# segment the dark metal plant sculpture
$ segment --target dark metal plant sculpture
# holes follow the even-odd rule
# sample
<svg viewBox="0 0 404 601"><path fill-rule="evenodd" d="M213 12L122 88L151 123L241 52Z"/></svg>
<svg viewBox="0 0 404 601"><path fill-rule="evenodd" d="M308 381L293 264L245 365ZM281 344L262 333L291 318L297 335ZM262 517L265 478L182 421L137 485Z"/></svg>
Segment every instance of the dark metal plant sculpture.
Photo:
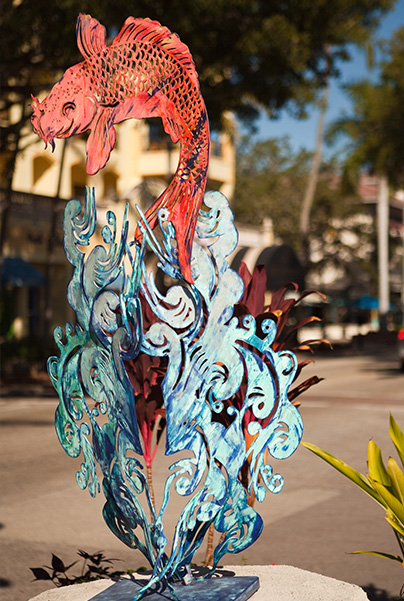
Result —
<svg viewBox="0 0 404 601"><path fill-rule="evenodd" d="M130 241L127 214L118 233L114 213L108 212L108 224L102 230L103 243L84 253L97 227L94 191L87 188L84 206L74 199L66 205L64 225L66 256L75 268L68 290L68 301L75 312L77 323L54 331L61 356L49 358L48 370L60 400L56 413L56 430L63 448L71 457L84 457L76 480L94 496L102 489L106 498L103 515L110 529L125 544L142 552L154 570L149 582L135 594L139 600L152 585L184 577L211 524L221 536L214 550L212 574L223 555L243 551L259 537L263 524L260 515L248 504L248 494L263 502L268 490L277 494L283 487L283 478L266 462L269 456L283 460L295 451L303 434L300 413L287 396L299 364L294 353L275 345L277 326L271 315L258 321L238 304L245 296L243 278L229 267L227 259L236 248L238 236L226 198L216 191L204 195L204 209L200 208L206 178L208 138L206 115L188 49L172 34L155 22L129 18L110 48L105 46L105 30L91 17L80 15L77 41L86 60L68 71L44 101L34 106L33 126L46 142L90 129L87 163L91 173L105 164L115 139L113 124L126 118L161 114L166 130L181 143L180 163L171 185L140 220L134 241ZM156 505L149 482L152 459L151 436L159 418L166 426L166 455L173 457L160 505ZM147 246L158 257L159 268L175 282L163 294L145 268L144 253ZM171 544L163 530L166 511L176 511L176 494L187 500L180 512ZM101 85L94 73L102 67Z"/></svg>

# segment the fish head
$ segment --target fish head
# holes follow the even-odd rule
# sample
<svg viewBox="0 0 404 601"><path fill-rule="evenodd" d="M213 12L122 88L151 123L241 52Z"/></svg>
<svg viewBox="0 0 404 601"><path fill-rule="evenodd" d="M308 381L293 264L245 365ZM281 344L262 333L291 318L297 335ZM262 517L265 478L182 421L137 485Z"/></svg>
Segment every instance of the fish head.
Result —
<svg viewBox="0 0 404 601"><path fill-rule="evenodd" d="M92 94L83 71L77 65L66 71L61 80L55 84L48 96L41 102L33 96L31 123L34 131L45 143L45 148L49 142L53 150L55 146L54 138L67 138L73 135L82 133L89 128L97 111L97 101Z"/></svg>

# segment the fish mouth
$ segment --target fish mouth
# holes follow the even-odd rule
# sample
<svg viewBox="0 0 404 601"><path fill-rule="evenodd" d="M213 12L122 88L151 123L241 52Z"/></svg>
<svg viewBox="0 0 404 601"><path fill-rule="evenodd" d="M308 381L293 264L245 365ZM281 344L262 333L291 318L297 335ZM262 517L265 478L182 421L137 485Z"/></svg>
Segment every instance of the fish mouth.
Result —
<svg viewBox="0 0 404 601"><path fill-rule="evenodd" d="M52 152L54 152L55 148L54 136L45 133L41 125L40 118L36 115L32 115L31 120L32 126L34 131L40 138L44 140L45 144L45 151L49 143L52 148Z"/></svg>
<svg viewBox="0 0 404 601"><path fill-rule="evenodd" d="M55 148L55 143L54 139L59 138L61 139L70 137L75 132L74 127L74 122L73 119L67 128L62 126L59 130L54 133L49 133L43 137L45 144L45 149L48 141L52 148L52 153Z"/></svg>
<svg viewBox="0 0 404 601"><path fill-rule="evenodd" d="M43 137L43 139L45 143L45 150L47 147L48 143L49 143L52 149L52 154L55 150L55 143L54 138L57 137L50 134L44 134Z"/></svg>
<svg viewBox="0 0 404 601"><path fill-rule="evenodd" d="M31 118L32 127L35 132L45 143L45 150L49 144L51 147L53 153L55 150L55 138L64 138L69 136L74 124L71 122L68 127L62 127L54 133L49 131L46 133L42 127L40 119L35 114Z"/></svg>
<svg viewBox="0 0 404 601"><path fill-rule="evenodd" d="M45 134L42 129L40 121L40 118L36 115L35 114L31 116L31 123L34 131L40 138L45 139Z"/></svg>
<svg viewBox="0 0 404 601"><path fill-rule="evenodd" d="M32 105L33 111L31 118L31 122L33 130L40 138L44 140L46 149L49 142L53 153L55 149L55 138L62 138L70 136L74 125L74 120L71 120L68 126L61 126L58 131L54 132L52 126L44 127L42 122L45 114L44 109L41 109L41 103L33 95L32 98L35 104Z"/></svg>

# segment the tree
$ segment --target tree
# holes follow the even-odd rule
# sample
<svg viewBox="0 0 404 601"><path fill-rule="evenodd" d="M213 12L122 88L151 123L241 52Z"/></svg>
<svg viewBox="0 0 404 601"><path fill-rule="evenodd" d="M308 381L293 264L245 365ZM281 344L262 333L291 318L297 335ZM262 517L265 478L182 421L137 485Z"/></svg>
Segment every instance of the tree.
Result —
<svg viewBox="0 0 404 601"><path fill-rule="evenodd" d="M297 254L301 253L301 239L299 235L301 205L306 183L309 176L312 157L307 151L292 152L288 138L280 138L253 143L250 139L245 140L238 146L236 187L233 207L237 221L256 225L261 224L266 217L272 219L275 238L291 246ZM322 163L319 168L318 183L315 190L308 242L310 253L306 272L315 287L321 286L321 275L331 268L340 280L357 284L369 285L373 277L373 228L364 214L362 202L356 194L341 188L340 166L332 159L327 164Z"/></svg>
<svg viewBox="0 0 404 601"><path fill-rule="evenodd" d="M0 185L8 190L2 211L2 217L0 237L0 257L6 233L8 215L11 205L11 193L14 168L18 153L21 149L22 134L32 112L30 105L32 94L38 94L52 86L58 73L65 69L68 64L76 60L77 52L71 43L72 29L77 9L69 2L49 3L42 0L38 0L34 3L24 1L18 2L8 0L3 4L0 19L2 33L0 47L1 54L0 73L2 82L0 104L0 120L3 132L0 141Z"/></svg>
<svg viewBox="0 0 404 601"><path fill-rule="evenodd" d="M299 249L299 231L298 216L300 208L302 192L308 173L311 156L307 151L302 151L294 155L288 137L255 142L245 137L237 147L236 180L235 191L232 206L237 220L243 223L258 225L262 224L265 218L270 218L273 223L275 237L293 246L295 250Z"/></svg>
<svg viewBox="0 0 404 601"><path fill-rule="evenodd" d="M311 213L319 177L322 158L322 151L324 136L325 117L328 106L329 90L329 78L328 76L324 84L323 92L320 104L320 111L317 125L316 136L316 141L312 164L305 189L300 215L301 259L301 262L306 270L310 260L310 246L309 239L310 221Z"/></svg>
<svg viewBox="0 0 404 601"><path fill-rule="evenodd" d="M352 99L354 114L342 117L333 123L327 135L332 140L343 134L349 138L348 155L345 168L345 178L352 186L357 183L361 170L365 169L378 175L380 183L378 206L378 247L379 269L379 317L381 330L386 329L389 308L388 255L388 183L396 188L404 184L404 75L402 67L404 60L404 26L395 32L391 39L383 44L384 57L380 65L380 75L377 82L363 81L347 86L347 90Z"/></svg>
<svg viewBox="0 0 404 601"><path fill-rule="evenodd" d="M324 0L303 0L299 2L276 0L265 2L254 0L201 0L185 5L182 0L139 0L131 3L126 0L116 0L112 3L95 0L88 0L84 6L79 0L61 0L55 4L39 0L33 3L29 0L6 0L1 16L2 37L1 41L2 63L2 109L21 100L29 101L31 93L48 87L56 72L63 70L81 58L76 47L74 29L76 16L82 9L91 13L107 26L110 36L114 37L127 16L149 17L158 20L180 34L181 38L190 48L196 64L202 89L212 124L218 127L223 112L230 109L246 120L257 118L260 107L264 107L272 117L276 117L286 105L301 115L308 102L312 101L328 75L334 76L338 74L337 62L341 60L349 60L348 44L362 42L377 24L381 16L393 6L395 0L340 0L337 4Z"/></svg>
<svg viewBox="0 0 404 601"><path fill-rule="evenodd" d="M29 106L31 92L36 95L49 88L61 72L81 59L75 42L74 27L77 14L84 9L105 24L111 37L117 33L128 15L156 19L180 34L182 39L191 49L198 70L201 87L213 127L220 128L223 113L229 110L250 123L258 116L260 108L265 108L271 117L276 117L282 108L287 107L301 117L308 103L314 100L326 77L338 75L337 62L349 59L348 44L362 42L376 25L382 15L392 7L395 0L340 0L337 4L324 0L282 1L262 2L258 0L201 0L184 5L183 0L146 0L106 2L102 0L87 0L85 6L78 0L61 0L51 3L41 0L7 0L3 3L0 19L2 34L0 42L2 87L0 108L3 130L0 147L2 166L2 185L10 189L15 161L20 147L21 132L31 113ZM4 208L2 234L6 231L7 213L11 200L10 194ZM329 55L325 55L325 47L331 48ZM10 107L17 107L11 115Z"/></svg>
<svg viewBox="0 0 404 601"><path fill-rule="evenodd" d="M380 65L380 76L376 82L364 80L346 86L346 91L351 97L353 108L352 114L338 119L328 129L327 136L330 141L334 141L339 136L345 135L348 141L345 171L346 182L355 185L362 168L387 177L392 186L398 187L404 185L404 72L402 67L404 59L404 27L398 29L390 41L384 42L382 46L385 56Z"/></svg>

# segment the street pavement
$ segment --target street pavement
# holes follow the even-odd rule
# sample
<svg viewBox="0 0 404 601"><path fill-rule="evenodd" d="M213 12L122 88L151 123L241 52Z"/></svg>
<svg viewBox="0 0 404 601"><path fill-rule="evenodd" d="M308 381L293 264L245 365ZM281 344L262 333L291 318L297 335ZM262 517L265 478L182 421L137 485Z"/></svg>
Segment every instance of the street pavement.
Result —
<svg viewBox="0 0 404 601"><path fill-rule="evenodd" d="M103 496L92 499L87 491L80 490L74 479L80 462L70 459L61 448L56 437L53 422L57 399L3 396L0 402L0 520L2 601L25 601L53 585L46 582L34 582L29 568L50 565L52 552L68 563L76 561L78 548L93 552L102 550L106 556L121 559L113 565L117 569L138 568L146 563L140 554L127 548L110 533L102 518ZM291 565L365 587L371 601L396 601L404 581L404 571L399 563L371 556L348 554L358 549L377 550L397 555L400 549L380 507L337 472L301 446L289 460L271 463L285 478L285 487L279 495L270 495L257 508L265 523L264 531L257 543L240 555L226 555L222 565ZM404 375L399 371L394 349L384 348L363 354L330 354L314 357L316 362L302 371L305 377L315 374L326 379L301 396L301 411L304 423L304 439L331 452L363 472L366 468L367 443L371 437L382 449L385 460L395 452L388 433L390 411L404 430ZM168 463L161 444L154 463L154 479L157 499L161 496ZM168 530L173 529L180 505L176 500L168 521ZM204 551L194 557L198 564L204 559ZM80 571L79 563L71 572Z"/></svg>

